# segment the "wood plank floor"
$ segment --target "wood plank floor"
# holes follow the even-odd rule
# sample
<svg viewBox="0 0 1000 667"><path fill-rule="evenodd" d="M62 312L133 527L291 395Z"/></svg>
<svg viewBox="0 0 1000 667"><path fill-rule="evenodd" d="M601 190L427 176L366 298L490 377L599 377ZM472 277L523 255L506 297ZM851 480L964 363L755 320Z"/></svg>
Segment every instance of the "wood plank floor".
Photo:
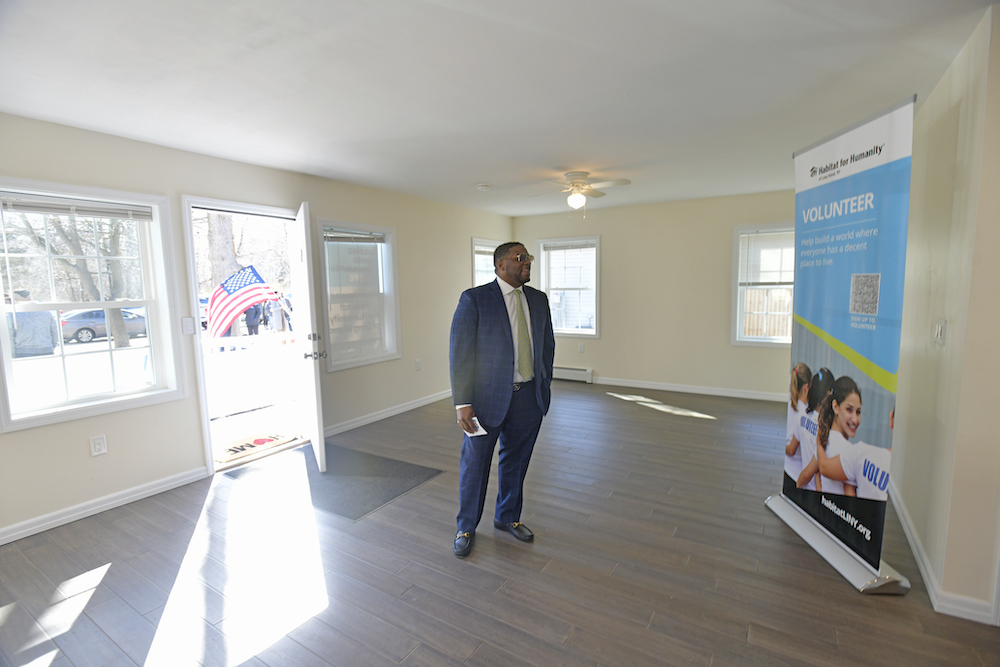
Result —
<svg viewBox="0 0 1000 667"><path fill-rule="evenodd" d="M492 498L468 560L452 556L460 439L450 402L446 400L332 438L339 445L447 470L444 474L355 523L311 508L303 471L291 465L268 483L217 476L0 547L0 665L251 665L255 666L644 665L1000 665L1000 629L934 613L896 515L889 507L883 558L911 580L913 588L905 597L861 596L762 504L765 497L780 490L785 408L777 403L559 382L527 476L524 520L537 536L528 546L491 528Z"/></svg>

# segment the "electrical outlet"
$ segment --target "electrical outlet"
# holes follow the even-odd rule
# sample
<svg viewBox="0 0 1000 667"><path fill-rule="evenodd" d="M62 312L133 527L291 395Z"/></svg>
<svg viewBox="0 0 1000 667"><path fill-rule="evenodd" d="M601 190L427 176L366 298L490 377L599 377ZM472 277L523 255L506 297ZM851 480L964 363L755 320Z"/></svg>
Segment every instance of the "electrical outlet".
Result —
<svg viewBox="0 0 1000 667"><path fill-rule="evenodd" d="M420 359L416 359L415 367L417 371L421 370L422 367Z"/></svg>
<svg viewBox="0 0 1000 667"><path fill-rule="evenodd" d="M580 353L584 353L585 351L585 344L583 343L579 343L578 346L578 352Z"/></svg>
<svg viewBox="0 0 1000 667"><path fill-rule="evenodd" d="M90 438L91 453L93 457L106 454L108 453L106 435L100 435Z"/></svg>

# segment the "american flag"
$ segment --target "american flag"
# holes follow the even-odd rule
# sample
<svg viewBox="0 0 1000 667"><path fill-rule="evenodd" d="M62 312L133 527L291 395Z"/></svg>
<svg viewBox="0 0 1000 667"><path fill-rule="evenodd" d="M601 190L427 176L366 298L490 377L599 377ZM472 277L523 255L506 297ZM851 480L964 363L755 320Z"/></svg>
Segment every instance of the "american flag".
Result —
<svg viewBox="0 0 1000 667"><path fill-rule="evenodd" d="M260 276L252 265L232 275L216 288L210 298L208 306L208 329L212 337L221 337L246 309L255 304L279 299L277 295Z"/></svg>

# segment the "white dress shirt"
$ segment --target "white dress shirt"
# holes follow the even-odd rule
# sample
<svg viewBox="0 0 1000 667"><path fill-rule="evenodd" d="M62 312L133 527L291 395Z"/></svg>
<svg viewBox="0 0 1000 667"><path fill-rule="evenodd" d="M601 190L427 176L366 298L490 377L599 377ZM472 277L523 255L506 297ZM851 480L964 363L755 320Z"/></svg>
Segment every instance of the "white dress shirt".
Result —
<svg viewBox="0 0 1000 667"><path fill-rule="evenodd" d="M514 365L514 376L513 381L517 383L531 381L531 377L523 378L518 371L519 366L517 357L518 339L517 305L515 299L514 289L521 289L521 302L529 336L529 347L533 351L533 344L528 303L522 287L516 288L509 284L498 276L496 280L502 292L506 305L511 328L515 354Z"/></svg>

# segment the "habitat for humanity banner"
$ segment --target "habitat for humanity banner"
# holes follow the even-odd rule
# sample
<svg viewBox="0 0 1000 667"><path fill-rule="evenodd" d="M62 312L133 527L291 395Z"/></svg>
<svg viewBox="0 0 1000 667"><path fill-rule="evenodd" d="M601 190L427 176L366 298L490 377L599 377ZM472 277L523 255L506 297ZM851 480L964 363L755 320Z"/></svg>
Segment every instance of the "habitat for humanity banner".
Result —
<svg viewBox="0 0 1000 667"><path fill-rule="evenodd" d="M861 559L874 572L878 573L888 487L900 339L912 150L913 98L903 104L794 156L796 185L795 270L792 343L793 389L809 378L796 407L790 402L783 494Z"/></svg>

